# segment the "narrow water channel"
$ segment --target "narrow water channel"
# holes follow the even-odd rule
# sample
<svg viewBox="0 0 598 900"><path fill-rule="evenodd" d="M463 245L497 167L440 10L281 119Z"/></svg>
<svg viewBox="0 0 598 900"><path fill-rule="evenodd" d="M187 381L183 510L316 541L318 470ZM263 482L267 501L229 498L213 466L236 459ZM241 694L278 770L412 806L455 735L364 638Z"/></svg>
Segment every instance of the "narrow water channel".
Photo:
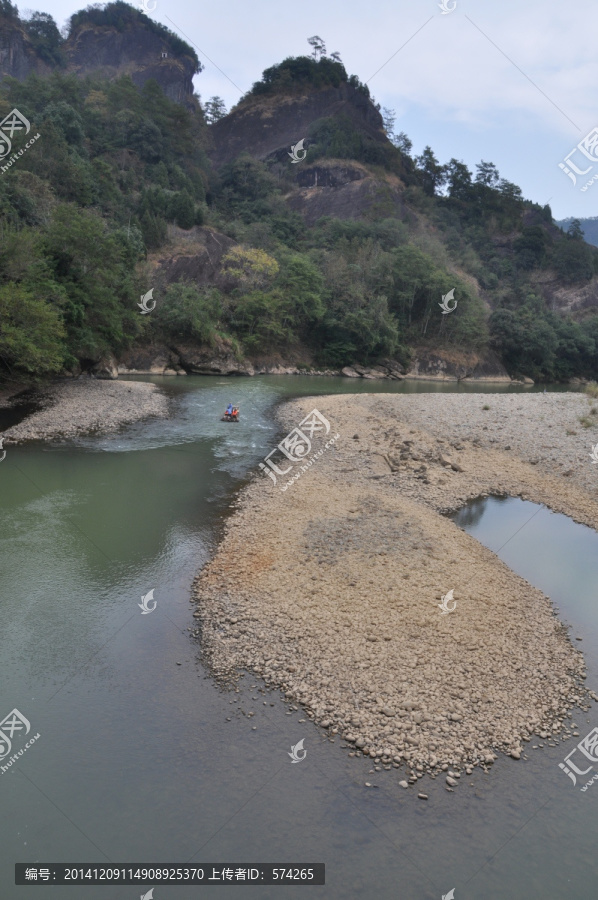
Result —
<svg viewBox="0 0 598 900"><path fill-rule="evenodd" d="M0 844L0 898L138 898L149 886L67 888L14 885L14 862L126 863L325 862L326 886L306 889L330 900L363 897L404 900L438 900L455 887L455 898L593 897L597 865L593 858L598 786L580 794L558 767L565 746L535 751L528 762L498 759L490 774L476 773L452 795L438 781L429 783L427 805L399 787L397 771L379 773L376 790L364 788L369 766L323 736L297 709L289 713L278 693L265 693L260 683L245 675L239 695L221 690L205 672L188 632L193 623L188 594L192 578L211 552L235 491L272 445L277 431L272 409L285 396L366 391L481 390L479 386L364 382L319 378L189 379L153 379L172 396L173 418L140 423L112 435L12 447L1 467L0 719L17 708L41 737L0 778L2 837ZM499 552L509 565L556 600L587 655L589 687L598 691L598 535L566 520L541 511ZM535 511L508 501L488 500L463 512L460 523L495 550ZM155 887L154 900L195 898L208 888ZM227 427L218 418L228 400L241 405L242 423ZM290 765L288 750L302 738L309 753L301 765ZM252 898L278 897L281 888L255 886ZM144 616L138 603L152 589L157 607ZM575 718L583 735L598 723ZM232 896L233 887L220 885L219 897ZM520 569L538 558L536 571Z"/></svg>

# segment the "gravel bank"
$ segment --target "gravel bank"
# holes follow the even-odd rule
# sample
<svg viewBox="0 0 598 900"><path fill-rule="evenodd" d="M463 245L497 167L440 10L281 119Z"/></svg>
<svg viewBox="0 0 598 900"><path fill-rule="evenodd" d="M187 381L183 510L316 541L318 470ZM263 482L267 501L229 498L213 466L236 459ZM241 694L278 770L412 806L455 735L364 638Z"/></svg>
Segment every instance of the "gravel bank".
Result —
<svg viewBox="0 0 598 900"><path fill-rule="evenodd" d="M545 596L441 514L488 493L517 495L544 504L598 529L598 471L589 458L595 429L585 430L578 421L592 408L585 396L573 394L488 395L349 395L294 401L283 406L280 415L285 431L298 424L315 405L331 421L331 433L316 446L337 433L341 436L285 491L260 474L242 493L218 554L195 581L196 614L205 656L217 676L233 680L238 668L247 668L285 691L288 700L302 705L320 726L342 736L357 754L367 754L387 766L408 765L411 784L424 772L445 777L447 789L455 789L459 773L477 764L487 768L501 751L519 760L534 733L542 740L566 740L565 713L576 704L586 708L590 701L583 684L585 665ZM455 611L443 616L438 604L447 591L454 590Z"/></svg>
<svg viewBox="0 0 598 900"><path fill-rule="evenodd" d="M168 412L167 399L153 383L86 379L53 384L44 390L41 396L44 408L27 417L24 421L2 432L5 445L30 440L46 440L61 437L71 437L90 431L112 431L124 424L133 422L148 416L166 416Z"/></svg>

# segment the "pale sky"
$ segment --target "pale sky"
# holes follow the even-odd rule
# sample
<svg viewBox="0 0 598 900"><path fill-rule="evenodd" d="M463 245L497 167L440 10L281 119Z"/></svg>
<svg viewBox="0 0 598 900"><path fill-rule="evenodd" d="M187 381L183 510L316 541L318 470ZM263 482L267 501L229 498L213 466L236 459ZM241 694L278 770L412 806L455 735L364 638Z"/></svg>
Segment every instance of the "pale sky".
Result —
<svg viewBox="0 0 598 900"><path fill-rule="evenodd" d="M377 102L397 112L396 131L406 131L417 154L429 143L442 164L452 157L465 161L473 172L480 159L495 162L502 177L519 184L525 197L543 205L549 201L555 218L598 216L598 179L585 193L579 189L598 172L598 163L577 151L570 161L580 170L592 169L584 176L578 175L576 187L558 165L598 123L598 5L595 0L576 0L575 4L546 0L443 0L453 11L443 15L438 0L253 0L211 0L207 4L182 0L146 0L155 9L147 14L194 44L205 69L195 78L195 88L204 101L214 94L223 96L229 109L267 67L286 58L311 52L306 39L316 33L325 41L328 53L338 51L348 72L367 82ZM60 27L83 5L69 0L45 0L33 8L52 14Z"/></svg>

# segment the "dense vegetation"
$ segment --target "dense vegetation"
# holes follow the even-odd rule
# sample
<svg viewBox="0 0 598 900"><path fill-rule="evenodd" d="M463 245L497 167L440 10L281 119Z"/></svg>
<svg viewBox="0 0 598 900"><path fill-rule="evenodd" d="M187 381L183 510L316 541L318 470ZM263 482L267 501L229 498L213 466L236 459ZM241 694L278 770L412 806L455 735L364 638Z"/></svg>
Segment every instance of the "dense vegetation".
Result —
<svg viewBox="0 0 598 900"><path fill-rule="evenodd" d="M0 179L0 280L5 296L0 334L0 357L10 374L54 372L79 360L92 362L108 351L121 349L142 333L136 308L140 286L136 268L149 248L163 242L168 221L187 229L204 220L207 160L201 148L201 123L188 110L167 100L156 83L148 82L140 92L128 77L112 82L97 82L56 74L45 80L32 76L24 83L11 79L3 84L0 111L3 115L16 106L42 136ZM27 329L29 342L38 345L43 352L32 357L23 353L22 329ZM16 296L26 302L26 313L12 321L9 312L19 305Z"/></svg>
<svg viewBox="0 0 598 900"><path fill-rule="evenodd" d="M338 87L342 84L348 84L369 98L370 92L366 85L361 83L355 75L348 77L343 64L338 60L323 56L317 61L307 56L287 58L281 63L264 70L261 80L253 85L251 93L257 96L301 93L307 87L318 89L326 87Z"/></svg>
<svg viewBox="0 0 598 900"><path fill-rule="evenodd" d="M93 362L136 341L193 339L209 345L224 341L238 353L288 352L301 347L317 364L335 366L393 358L407 363L412 345L465 349L496 348L512 374L544 379L598 376L598 316L578 323L549 311L536 286L538 273L550 269L564 286L585 283L598 273L598 252L585 244L575 223L565 233L553 225L550 210L524 201L517 186L500 178L493 164L481 161L474 176L458 159L441 166L429 147L414 158L407 136L392 134L392 111L384 110L389 141L364 134L347 113L317 120L309 135L308 161L325 157L358 160L380 174L399 175L406 185L407 217L400 221L384 203L364 221L325 218L308 228L282 197L294 187L292 167L274 161L267 166L244 154L215 174L205 153L209 127L203 117L166 99L158 84L150 81L140 91L127 76L111 82L64 74L52 18L33 13L27 25L48 58L55 54L56 71L49 79L5 80L0 88L0 118L16 106L42 136L0 179L0 362L4 373L16 377L40 376ZM174 224L185 231L205 222L238 242L224 257L217 285L170 284L152 316L140 316L136 303L147 288L147 254L168 246ZM337 54L329 58L313 38L314 56L289 59L267 70L250 94L256 96L346 84L367 96L367 88L347 74ZM71 18L71 28L85 23L126 28L140 13L120 1L102 9L90 7ZM459 303L453 315L440 315L439 300L453 288ZM222 100L214 98L207 105L209 122L223 116ZM0 0L5 15L12 14L10 0Z"/></svg>

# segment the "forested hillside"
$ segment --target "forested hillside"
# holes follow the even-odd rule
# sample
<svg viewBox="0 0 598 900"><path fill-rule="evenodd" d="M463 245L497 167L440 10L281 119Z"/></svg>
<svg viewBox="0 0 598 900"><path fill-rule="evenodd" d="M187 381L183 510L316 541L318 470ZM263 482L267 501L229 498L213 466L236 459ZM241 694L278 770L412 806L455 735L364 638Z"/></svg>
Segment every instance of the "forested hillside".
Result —
<svg viewBox="0 0 598 900"><path fill-rule="evenodd" d="M575 222L566 234L553 223L550 209L523 200L519 187L501 178L492 162L480 161L474 174L456 158L441 165L429 146L417 157L406 134L395 134L392 111L380 109L356 76L349 76L336 53L330 58L321 50L271 67L227 116L218 97L203 103L169 99L154 77L137 86L128 75L67 70L60 34L47 15L37 33L37 49L53 70L45 75L31 72L25 80L6 77L0 86L0 120L16 107L40 137L0 175L0 361L4 376L24 379L89 368L108 354L118 355L129 347L181 340L228 349L238 357L300 352L312 365L332 367L394 359L406 365L415 347L498 352L511 375L544 380L598 377L598 250L586 244ZM122 28L161 29L123 2L72 16L71 28L118 31L114 23L124 16ZM191 248L206 228L223 251L207 277L194 276L190 265L178 276L175 256L183 245ZM306 158L292 163L283 110L291 102L305 118L305 132L293 136L305 140ZM259 118L264 112L283 129L272 147L257 141ZM169 50L201 69L193 50L173 35ZM155 284L161 285L152 314L140 314L139 299ZM443 316L438 303L453 290L456 310ZM14 29L14 6L1 0L5 25L8 13ZM14 136L13 155L25 146L25 136Z"/></svg>

